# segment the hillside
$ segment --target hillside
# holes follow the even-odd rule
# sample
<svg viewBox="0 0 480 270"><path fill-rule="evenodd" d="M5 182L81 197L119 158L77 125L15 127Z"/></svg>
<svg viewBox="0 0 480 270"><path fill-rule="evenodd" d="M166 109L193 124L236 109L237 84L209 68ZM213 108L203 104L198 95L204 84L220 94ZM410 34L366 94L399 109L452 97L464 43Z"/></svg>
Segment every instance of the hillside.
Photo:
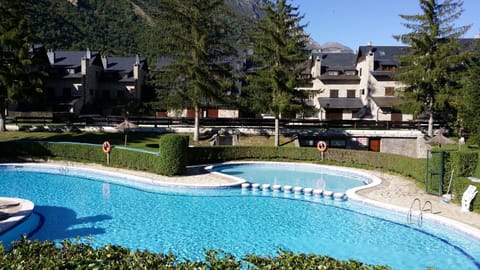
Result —
<svg viewBox="0 0 480 270"><path fill-rule="evenodd" d="M38 37L38 43L44 44L47 48L58 49L82 50L89 48L96 50L108 55L131 55L138 54L146 56L155 61L163 53L157 42L161 37L158 22L158 11L156 7L160 0L38 0L34 2L36 13L31 18L34 28L34 32ZM261 8L267 0L226 0L227 15L224 17L235 30L232 42L240 45L247 40L246 33L253 28L254 20L250 19L262 17Z"/></svg>

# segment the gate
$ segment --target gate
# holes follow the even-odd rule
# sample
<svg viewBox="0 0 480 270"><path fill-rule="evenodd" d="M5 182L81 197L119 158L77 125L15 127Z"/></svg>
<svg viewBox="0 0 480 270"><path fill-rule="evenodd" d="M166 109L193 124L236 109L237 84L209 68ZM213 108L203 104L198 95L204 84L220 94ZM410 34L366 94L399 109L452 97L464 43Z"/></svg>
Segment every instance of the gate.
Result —
<svg viewBox="0 0 480 270"><path fill-rule="evenodd" d="M427 155L426 178L426 192L430 194L441 196L443 193L442 187L443 183L444 169L444 161L445 151L428 151Z"/></svg>

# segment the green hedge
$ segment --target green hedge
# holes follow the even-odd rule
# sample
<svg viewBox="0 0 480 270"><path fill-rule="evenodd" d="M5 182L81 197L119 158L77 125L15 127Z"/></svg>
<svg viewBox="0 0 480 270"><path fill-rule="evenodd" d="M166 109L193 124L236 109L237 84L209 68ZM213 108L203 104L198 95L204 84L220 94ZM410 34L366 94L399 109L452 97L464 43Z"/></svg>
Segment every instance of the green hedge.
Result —
<svg viewBox="0 0 480 270"><path fill-rule="evenodd" d="M103 165L108 166L159 173L162 172L160 165L160 157L157 155L117 148L113 145L110 155L110 164L108 165L106 155L102 150L101 145L83 144L57 143L53 143L38 141L12 141L8 142L0 142L0 157L11 159L30 160L63 160L103 164Z"/></svg>
<svg viewBox="0 0 480 270"><path fill-rule="evenodd" d="M479 152L468 151L464 152L452 151L444 151L445 155L444 168L443 193L447 193L452 170L454 173L454 177L450 189L451 193L454 194L454 202L460 203L462 195L469 185L474 185L480 190L480 185L469 180L467 177L472 176L479 176L478 171L480 168L479 163L480 161L479 156ZM475 199L472 202L472 209L480 209L480 200L477 195Z"/></svg>
<svg viewBox="0 0 480 270"><path fill-rule="evenodd" d="M182 175L185 173L187 164L187 153L189 138L188 136L181 136L173 134L165 134L160 139L160 158L159 162L160 170L160 174L169 176L178 175Z"/></svg>
<svg viewBox="0 0 480 270"><path fill-rule="evenodd" d="M160 254L147 251L132 251L124 247L109 245L99 248L93 248L90 244L73 243L67 240L58 245L48 241L41 242L24 239L14 243L14 251L6 252L0 244L0 269L7 269L347 269L391 269L387 267L368 265L354 260L344 261L336 260L330 257L310 254L295 254L291 252L280 251L278 255L274 257L266 256L248 255L243 258L238 259L233 255L219 251L205 251L205 261L192 261L185 259L178 259L172 254Z"/></svg>

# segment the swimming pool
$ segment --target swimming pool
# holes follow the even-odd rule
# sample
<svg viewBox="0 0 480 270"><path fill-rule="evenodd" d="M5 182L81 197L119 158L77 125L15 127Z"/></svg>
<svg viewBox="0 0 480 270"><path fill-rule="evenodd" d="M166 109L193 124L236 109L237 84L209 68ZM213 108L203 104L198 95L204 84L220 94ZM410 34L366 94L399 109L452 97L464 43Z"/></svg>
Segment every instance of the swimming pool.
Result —
<svg viewBox="0 0 480 270"><path fill-rule="evenodd" d="M50 166L0 166L0 196L27 198L35 203L35 213L42 217L43 223L33 235L33 239L60 241L65 238L73 239L78 235L84 240L91 236L96 247L110 243L120 245L133 249L148 249L155 252L172 252L178 256L195 260L204 258L203 248L222 249L240 257L248 253L275 255L279 247L292 251L330 255L338 259L354 258L370 264L387 264L396 269L424 269L428 266L433 266L437 269L457 269L460 264L463 269L480 269L480 241L464 233L450 230L434 222L425 221L422 227L406 225L406 216L369 207L352 201L343 202L312 196L299 196L294 194L258 193L240 188L220 189L193 189L171 188L135 182L127 186L118 184L125 182L126 175L110 173L99 174L88 170Z"/></svg>
<svg viewBox="0 0 480 270"><path fill-rule="evenodd" d="M326 190L334 192L345 192L350 189L362 186L372 182L370 178L365 175L357 173L347 169L341 170L326 166L318 165L295 163L289 163L285 167L285 163L271 162L242 162L240 163L230 163L214 165L208 168L211 171L228 175L232 177L240 178L251 183L278 185L282 186L287 185Z"/></svg>

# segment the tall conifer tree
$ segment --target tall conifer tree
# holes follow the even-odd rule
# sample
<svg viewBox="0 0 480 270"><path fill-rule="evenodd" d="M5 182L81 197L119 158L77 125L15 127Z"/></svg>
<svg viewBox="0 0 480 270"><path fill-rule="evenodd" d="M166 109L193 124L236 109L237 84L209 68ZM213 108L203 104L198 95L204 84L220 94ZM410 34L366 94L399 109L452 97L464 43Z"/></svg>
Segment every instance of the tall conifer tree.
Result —
<svg viewBox="0 0 480 270"><path fill-rule="evenodd" d="M6 131L5 124L6 117L5 113L8 102L13 101L17 101L29 97L33 90L37 90L36 86L40 84L39 77L32 70L32 37L29 29L27 18L32 14L30 8L32 4L30 0L21 1L13 0L2 0L0 3L0 95L0 131Z"/></svg>
<svg viewBox="0 0 480 270"><path fill-rule="evenodd" d="M455 27L453 22L461 16L463 2L451 0L419 0L420 6L423 13L416 15L400 15L406 22L402 24L412 32L394 37L399 41L411 46L410 53L400 58L401 65L397 79L405 84L404 94L406 98L415 101L419 110L427 111L429 119L428 135L432 137L433 129L433 115L436 110L446 111L453 106L452 102L455 91L459 89L457 70L464 60L464 56L459 47L458 38L468 31L469 26Z"/></svg>
<svg viewBox="0 0 480 270"><path fill-rule="evenodd" d="M459 108L458 116L459 118L459 127L467 129L470 134L471 142L475 144L480 144L480 103L479 105L480 97L480 40L475 38L472 48L472 56L471 61L468 62L468 67L463 78L463 88L461 94L458 98Z"/></svg>
<svg viewBox="0 0 480 270"><path fill-rule="evenodd" d="M230 84L229 73L229 66L226 62L228 56L233 55L233 49L227 42L230 33L228 25L221 21L219 15L224 12L224 0L161 0L160 7L163 31L162 44L166 50L169 57L172 61L161 69L157 76L159 97L164 100L163 104L167 104L171 108L193 108L195 113L194 141L199 141L199 128L200 110L202 106L207 106L219 100Z"/></svg>
<svg viewBox="0 0 480 270"><path fill-rule="evenodd" d="M306 48L308 37L304 32L304 26L300 23L304 16L299 15L297 7L293 7L284 0L276 0L275 4L270 2L265 8L265 18L258 23L258 31L254 36L254 51L253 60L259 67L247 77L248 87L242 91L243 101L254 111L273 114L275 121L275 146L279 146L279 120L283 114L300 112L308 107L305 102L308 98L308 92L295 89L301 82L301 76L302 68L307 60Z"/></svg>

